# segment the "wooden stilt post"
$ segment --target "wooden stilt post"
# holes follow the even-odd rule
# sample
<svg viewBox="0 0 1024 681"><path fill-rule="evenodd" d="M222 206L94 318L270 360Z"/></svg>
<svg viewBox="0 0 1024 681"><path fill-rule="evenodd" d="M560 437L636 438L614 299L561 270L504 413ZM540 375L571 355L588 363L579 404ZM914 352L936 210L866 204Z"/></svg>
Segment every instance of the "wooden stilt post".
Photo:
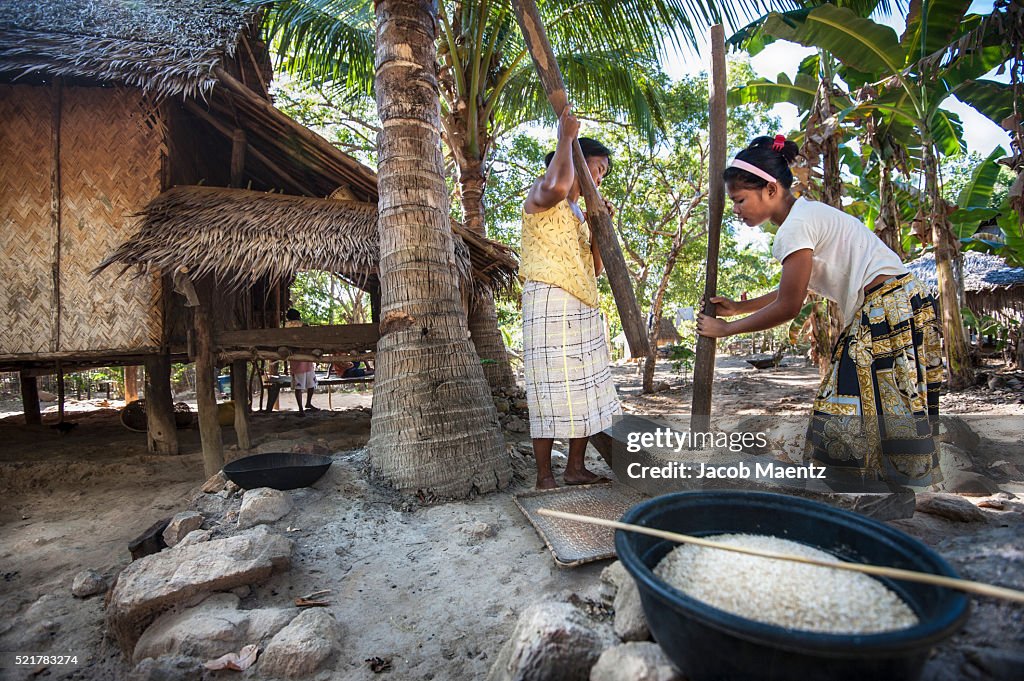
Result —
<svg viewBox="0 0 1024 681"><path fill-rule="evenodd" d="M250 393L247 372L247 362L243 360L234 360L231 365L231 375L232 397L234 405L234 426L239 449L246 450L251 449L251 441L249 431L249 411Z"/></svg>
<svg viewBox="0 0 1024 681"><path fill-rule="evenodd" d="M176 272L174 278L175 286L177 290L185 295L188 300L187 306L192 307L195 344L196 391L205 475L209 477L217 473L224 466L222 434L219 423L218 408L216 400L215 367L212 333L212 325L207 308L202 305L191 280L185 272Z"/></svg>
<svg viewBox="0 0 1024 681"><path fill-rule="evenodd" d="M710 110L709 143L708 249L703 314L715 315L715 305L709 300L717 294L717 276L721 226L724 210L724 187L722 179L726 161L726 90L727 86L724 35L724 28L720 23L710 28L711 64L709 79ZM694 369L694 385L690 427L692 432L707 432L710 427L710 419L716 347L716 339L698 335Z"/></svg>
<svg viewBox="0 0 1024 681"><path fill-rule="evenodd" d="M124 395L126 403L132 402L138 399L138 366L124 366Z"/></svg>
<svg viewBox="0 0 1024 681"><path fill-rule="evenodd" d="M64 423L65 403L65 395L64 374L61 361L58 359L56 363L58 394L58 423Z"/></svg>
<svg viewBox="0 0 1024 681"><path fill-rule="evenodd" d="M587 217L601 255L632 356L646 356L649 352L649 342L645 324L638 307L630 276L614 231L611 218L586 165L582 150L577 139L573 145L573 161L587 208ZM565 86L534 0L512 0L517 18L538 74L556 115L561 115L568 104Z"/></svg>
<svg viewBox="0 0 1024 681"><path fill-rule="evenodd" d="M25 421L26 425L41 425L41 414L38 390L38 385L37 376L27 374L29 373L23 370L20 374L20 383Z"/></svg>
<svg viewBox="0 0 1024 681"><path fill-rule="evenodd" d="M179 449L170 382L171 366L169 355L161 354L145 358L145 389L147 424L147 441L148 451L155 454L174 455L179 454Z"/></svg>

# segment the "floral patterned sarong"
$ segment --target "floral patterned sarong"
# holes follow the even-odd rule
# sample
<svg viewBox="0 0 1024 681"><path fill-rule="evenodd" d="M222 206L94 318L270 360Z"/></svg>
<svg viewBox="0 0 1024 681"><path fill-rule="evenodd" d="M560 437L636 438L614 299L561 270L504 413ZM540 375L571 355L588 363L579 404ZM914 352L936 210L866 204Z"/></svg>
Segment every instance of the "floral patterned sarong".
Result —
<svg viewBox="0 0 1024 681"><path fill-rule="evenodd" d="M806 461L829 467L831 473L857 473L865 480L883 480L900 485L927 486L942 480L934 437L938 427L938 396L944 373L934 299L912 273L891 278L867 291L862 307L836 344L829 373L824 379L815 400L804 453Z"/></svg>

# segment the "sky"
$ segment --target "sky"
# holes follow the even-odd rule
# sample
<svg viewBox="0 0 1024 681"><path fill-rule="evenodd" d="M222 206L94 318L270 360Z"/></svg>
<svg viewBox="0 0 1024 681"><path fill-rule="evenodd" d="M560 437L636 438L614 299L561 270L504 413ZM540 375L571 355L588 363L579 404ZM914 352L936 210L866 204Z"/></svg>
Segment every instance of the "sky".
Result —
<svg viewBox="0 0 1024 681"><path fill-rule="evenodd" d="M1009 134L987 118L958 100L951 98L941 107L956 113L963 121L965 141L969 152L977 152L986 157L998 144L1009 150ZM751 65L758 76L774 80L778 73L785 72L790 78L794 77L801 60L812 53L814 49L783 41L777 41L751 59ZM694 75L708 69L706 59L688 50L673 51L662 60L662 66L671 78L676 79L689 75ZM780 104L773 107L773 113L780 117L784 132L798 127L799 121L796 106L789 104ZM891 27L900 35L904 29L905 21L903 16L893 16L874 19ZM968 11L972 13L989 13L992 8L992 0L975 0ZM990 72L986 77L1005 81L1007 76L999 77ZM701 53L707 53L707 49L701 49Z"/></svg>

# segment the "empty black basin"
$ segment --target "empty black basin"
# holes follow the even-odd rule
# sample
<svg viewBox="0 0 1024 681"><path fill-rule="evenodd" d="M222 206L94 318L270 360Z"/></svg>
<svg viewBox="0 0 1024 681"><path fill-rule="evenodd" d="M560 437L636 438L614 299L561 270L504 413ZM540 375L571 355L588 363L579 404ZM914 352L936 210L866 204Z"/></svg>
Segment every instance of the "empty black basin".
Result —
<svg viewBox="0 0 1024 681"><path fill-rule="evenodd" d="M228 479L245 489L267 487L282 490L289 490L309 486L322 477L332 463L332 459L326 456L290 453L266 453L246 457L233 461L225 466L223 470Z"/></svg>

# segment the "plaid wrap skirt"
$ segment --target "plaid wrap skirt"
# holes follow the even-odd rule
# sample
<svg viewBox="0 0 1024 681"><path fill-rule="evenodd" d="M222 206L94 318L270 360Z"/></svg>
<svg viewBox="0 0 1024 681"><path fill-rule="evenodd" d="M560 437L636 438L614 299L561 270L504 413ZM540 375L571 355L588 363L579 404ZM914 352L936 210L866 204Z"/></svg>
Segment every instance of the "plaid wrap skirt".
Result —
<svg viewBox="0 0 1024 681"><path fill-rule="evenodd" d="M605 336L603 318L599 310L586 305L559 287L535 281L527 281L523 290L523 337L526 389L530 420L530 433L532 438L581 438L603 431L612 425L612 417L621 411L609 368L610 356Z"/></svg>
<svg viewBox="0 0 1024 681"><path fill-rule="evenodd" d="M832 363L815 400L804 453L806 461L829 467L833 473L858 475L865 480L883 480L902 485L927 486L942 480L934 436L938 429L939 391L944 372L934 299L912 273L893 277L865 292L865 301L849 327L841 335L832 353Z"/></svg>

